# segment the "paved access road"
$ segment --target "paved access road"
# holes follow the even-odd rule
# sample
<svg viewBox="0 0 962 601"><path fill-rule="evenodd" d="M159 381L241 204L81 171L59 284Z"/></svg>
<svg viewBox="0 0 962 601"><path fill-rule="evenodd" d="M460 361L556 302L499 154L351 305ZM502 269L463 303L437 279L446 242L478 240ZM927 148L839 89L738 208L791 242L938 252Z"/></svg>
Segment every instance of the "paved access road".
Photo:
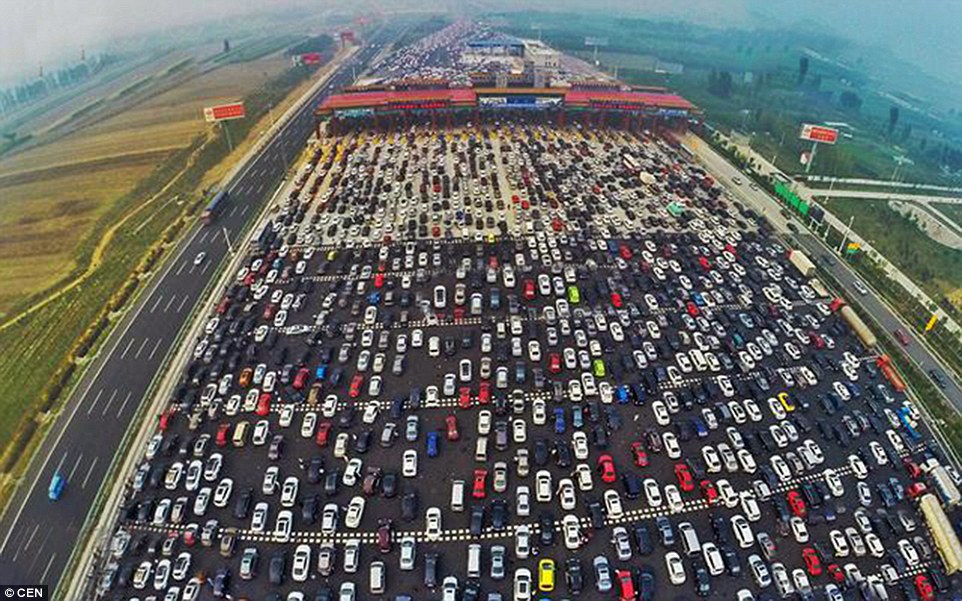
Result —
<svg viewBox="0 0 962 601"><path fill-rule="evenodd" d="M235 237L260 210L262 202L274 192L288 166L303 148L314 127L313 109L328 93L350 83L352 68L364 66L377 51L383 34L376 35L367 46L349 60L306 102L264 147L227 185L231 198L213 227L196 226L186 237L164 269L112 335L72 397L67 401L63 414L44 443L17 493L0 521L0 583L43 584L56 589L81 530L120 443L171 346L228 250L224 234ZM47 488L54 473L59 470L68 478L62 498L55 503L48 500ZM203 251L206 258L196 266L194 258Z"/></svg>
<svg viewBox="0 0 962 601"><path fill-rule="evenodd" d="M716 177L750 206L767 218L782 235L794 239L808 256L830 272L843 287L847 298L858 300L889 333L899 328L908 334L911 341L905 351L919 367L927 373L933 369L946 373L940 363L919 338L873 291L861 296L852 284L859 277L848 265L834 257L828 265L822 255L832 256L832 252L811 234L792 235L787 227L788 220L780 213L781 206L762 189L753 190L745 184L740 186L733 183L732 178L736 176L743 177L737 169L705 144L700 142L696 151L702 161ZM944 394L954 407L962 412L962 387L950 377L945 377Z"/></svg>

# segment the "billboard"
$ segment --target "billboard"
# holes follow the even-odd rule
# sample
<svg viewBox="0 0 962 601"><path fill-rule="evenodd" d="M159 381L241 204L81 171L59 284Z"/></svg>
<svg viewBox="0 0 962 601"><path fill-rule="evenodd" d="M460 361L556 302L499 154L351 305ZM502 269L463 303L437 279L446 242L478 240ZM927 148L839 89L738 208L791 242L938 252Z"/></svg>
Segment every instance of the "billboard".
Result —
<svg viewBox="0 0 962 601"><path fill-rule="evenodd" d="M517 96L482 96L478 98L479 107L485 109L497 109L501 108L518 109L546 109L561 106L561 97L548 97L524 95Z"/></svg>
<svg viewBox="0 0 962 601"><path fill-rule="evenodd" d="M204 117L207 122L216 122L226 120L243 118L246 116L244 104L240 102L226 104L213 106L204 108Z"/></svg>
<svg viewBox="0 0 962 601"><path fill-rule="evenodd" d="M839 135L839 131L833 128L809 124L803 124L800 133L800 139L815 142L830 144L835 144Z"/></svg>
<svg viewBox="0 0 962 601"><path fill-rule="evenodd" d="M609 41L607 37L587 36L585 38L585 46L608 46Z"/></svg>
<svg viewBox="0 0 962 601"><path fill-rule="evenodd" d="M320 64L322 61L322 54L318 52L311 52L309 53L304 53L300 55L301 63L305 65Z"/></svg>

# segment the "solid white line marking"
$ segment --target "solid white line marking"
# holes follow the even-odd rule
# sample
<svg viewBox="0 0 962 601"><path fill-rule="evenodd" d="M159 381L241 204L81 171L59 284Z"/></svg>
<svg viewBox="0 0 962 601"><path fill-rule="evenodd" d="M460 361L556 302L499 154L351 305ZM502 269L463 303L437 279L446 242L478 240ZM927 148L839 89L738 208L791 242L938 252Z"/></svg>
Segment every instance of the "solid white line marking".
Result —
<svg viewBox="0 0 962 601"><path fill-rule="evenodd" d="M207 229L209 230L205 230L203 235L199 238L199 242L202 244L204 243L211 232L211 230Z"/></svg>
<svg viewBox="0 0 962 601"><path fill-rule="evenodd" d="M120 356L121 359L125 359L126 355L134 341L133 338L131 338Z"/></svg>
<svg viewBox="0 0 962 601"><path fill-rule="evenodd" d="M176 272L175 275L179 276L183 270L186 265L187 265L187 261L185 260L180 266Z"/></svg>
<svg viewBox="0 0 962 601"><path fill-rule="evenodd" d="M88 407L87 413L88 415L91 413L93 409L96 405L104 391L104 388L101 388L98 392L94 400Z"/></svg>
<svg viewBox="0 0 962 601"><path fill-rule="evenodd" d="M185 305L189 298L189 296L185 294L184 298L182 300L179 304L176 311L178 313L182 311Z"/></svg>
<svg viewBox="0 0 962 601"><path fill-rule="evenodd" d="M25 543L20 550L27 551L29 547L33 540L39 528L39 523L35 525L35 526L30 535L28 539ZM18 552L19 555L19 549Z"/></svg>
<svg viewBox="0 0 962 601"><path fill-rule="evenodd" d="M210 261L204 263L204 265L201 270L201 275L206 274L206 272L210 266L212 262Z"/></svg>
<svg viewBox="0 0 962 601"><path fill-rule="evenodd" d="M163 339L159 338L155 344L149 355L147 359L147 361L151 361L153 358L161 343Z"/></svg>
<svg viewBox="0 0 962 601"><path fill-rule="evenodd" d="M149 340L149 338L145 338L135 354L135 358L139 358L141 354Z"/></svg>
<svg viewBox="0 0 962 601"><path fill-rule="evenodd" d="M132 391L128 391L128 392L117 414L118 418L120 418L124 411L132 395Z"/></svg>
<svg viewBox="0 0 962 601"><path fill-rule="evenodd" d="M228 214L227 216L228 218L233 216L236 212L238 207L235 205L234 205L231 210Z"/></svg>
<svg viewBox="0 0 962 601"><path fill-rule="evenodd" d="M168 311L171 305L176 298L176 295L172 295L171 297L166 304L163 310L164 312Z"/></svg>
<svg viewBox="0 0 962 601"><path fill-rule="evenodd" d="M151 313L153 313L160 302L163 298L163 295L159 295L156 300L151 307L149 311Z"/></svg>
<svg viewBox="0 0 962 601"><path fill-rule="evenodd" d="M91 475L93 470L99 461L99 457L95 457L93 461L90 465L81 485L81 489L85 488Z"/></svg>

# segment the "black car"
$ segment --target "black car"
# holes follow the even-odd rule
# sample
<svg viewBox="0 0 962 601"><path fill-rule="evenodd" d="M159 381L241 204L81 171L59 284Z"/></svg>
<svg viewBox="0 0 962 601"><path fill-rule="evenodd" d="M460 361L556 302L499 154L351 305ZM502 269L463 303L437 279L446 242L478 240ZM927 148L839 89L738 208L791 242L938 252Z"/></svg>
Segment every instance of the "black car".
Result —
<svg viewBox="0 0 962 601"><path fill-rule="evenodd" d="M584 580L583 571L580 559L576 557L571 557L566 561L565 568L565 579L568 590L573 594L577 595L584 589Z"/></svg>

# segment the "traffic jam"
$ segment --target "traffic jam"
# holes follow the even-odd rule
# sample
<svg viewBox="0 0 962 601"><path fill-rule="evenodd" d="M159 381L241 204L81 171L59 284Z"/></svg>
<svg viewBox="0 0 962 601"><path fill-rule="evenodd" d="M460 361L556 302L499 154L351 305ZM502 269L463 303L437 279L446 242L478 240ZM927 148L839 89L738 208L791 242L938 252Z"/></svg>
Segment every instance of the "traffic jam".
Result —
<svg viewBox="0 0 962 601"><path fill-rule="evenodd" d="M355 600L695 599L947 599L954 565L940 544L958 496L958 476L929 435L917 408L877 365L823 287L800 273L769 229L659 133L537 125L533 119L507 118L442 131L419 125L401 132L363 131L315 142L280 208L256 231L241 268L205 318L205 327L137 468L99 580L99 598L169 601L203 599Z"/></svg>

